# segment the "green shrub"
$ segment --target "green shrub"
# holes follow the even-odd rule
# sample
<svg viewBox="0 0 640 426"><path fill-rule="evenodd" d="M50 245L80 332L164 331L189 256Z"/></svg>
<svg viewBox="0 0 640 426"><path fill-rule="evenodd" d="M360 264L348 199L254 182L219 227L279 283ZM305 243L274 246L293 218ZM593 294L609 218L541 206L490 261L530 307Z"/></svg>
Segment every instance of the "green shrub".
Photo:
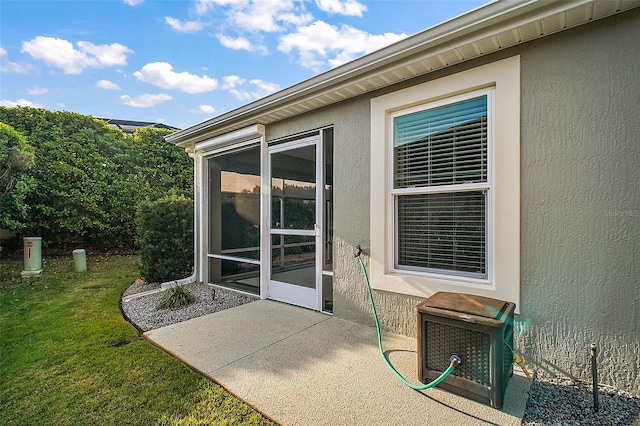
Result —
<svg viewBox="0 0 640 426"><path fill-rule="evenodd" d="M182 278L191 275L194 261L193 248L193 201L183 196L170 195L155 201L145 201L138 204L137 217L138 244L141 260L140 271L143 278L148 282L163 282Z"/></svg>
<svg viewBox="0 0 640 426"><path fill-rule="evenodd" d="M191 292L190 292L181 285L178 285L167 290L158 305L157 309L176 309L181 307L186 306L194 302L195 298Z"/></svg>

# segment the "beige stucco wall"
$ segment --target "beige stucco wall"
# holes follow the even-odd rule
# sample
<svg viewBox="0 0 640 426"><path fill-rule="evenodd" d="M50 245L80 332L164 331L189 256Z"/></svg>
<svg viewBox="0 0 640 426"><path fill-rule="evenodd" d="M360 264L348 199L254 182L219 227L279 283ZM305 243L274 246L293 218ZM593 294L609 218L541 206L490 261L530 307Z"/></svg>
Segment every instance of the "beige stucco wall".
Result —
<svg viewBox="0 0 640 426"><path fill-rule="evenodd" d="M640 42L640 9L530 44L522 53L522 154L521 223L522 319L529 322L518 343L539 371L589 378L589 344L594 341L600 347L599 370L600 382L617 384L640 395Z"/></svg>
<svg viewBox="0 0 640 426"><path fill-rule="evenodd" d="M518 319L517 348L524 352L525 358L539 373L568 375L584 379L590 379L589 344L596 341L600 349L599 370L601 382L616 385L640 395L640 77L640 9L629 12L515 48L398 86L404 87L516 54L521 55L521 243L521 313ZM357 99L267 127L267 141L332 124L335 130L334 201L334 312L336 316L363 323L371 323L371 314L359 266L351 254L356 243L367 248L369 237L369 187L370 171L369 96ZM415 336L415 306L420 300L395 294L376 292L377 308L385 328L411 336Z"/></svg>

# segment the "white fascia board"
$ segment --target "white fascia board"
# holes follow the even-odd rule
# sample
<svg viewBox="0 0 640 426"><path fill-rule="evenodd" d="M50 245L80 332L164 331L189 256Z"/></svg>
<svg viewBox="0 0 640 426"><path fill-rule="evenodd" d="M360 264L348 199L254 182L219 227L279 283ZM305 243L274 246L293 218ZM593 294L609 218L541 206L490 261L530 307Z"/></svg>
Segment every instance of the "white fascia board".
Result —
<svg viewBox="0 0 640 426"><path fill-rule="evenodd" d="M265 135L265 127L260 124L255 124L214 138L197 144L195 146L195 152L204 152L243 142L249 140L261 137Z"/></svg>

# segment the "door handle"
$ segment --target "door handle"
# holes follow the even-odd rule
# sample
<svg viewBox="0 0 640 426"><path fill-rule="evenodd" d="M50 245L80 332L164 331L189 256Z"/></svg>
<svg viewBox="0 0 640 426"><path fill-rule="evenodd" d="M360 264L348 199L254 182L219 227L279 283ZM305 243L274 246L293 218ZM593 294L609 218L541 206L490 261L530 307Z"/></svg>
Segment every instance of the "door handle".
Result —
<svg viewBox="0 0 640 426"><path fill-rule="evenodd" d="M315 236L318 237L320 236L320 229L317 224L314 224L314 226Z"/></svg>

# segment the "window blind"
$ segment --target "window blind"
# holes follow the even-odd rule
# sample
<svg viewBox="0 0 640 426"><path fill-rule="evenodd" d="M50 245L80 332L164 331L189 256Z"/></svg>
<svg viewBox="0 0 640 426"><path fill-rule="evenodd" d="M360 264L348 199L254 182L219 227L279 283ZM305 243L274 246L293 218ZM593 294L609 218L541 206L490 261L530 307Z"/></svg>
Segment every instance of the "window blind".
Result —
<svg viewBox="0 0 640 426"><path fill-rule="evenodd" d="M403 266L468 273L473 276L484 277L486 273L485 251L486 247L486 191L470 191L407 195L397 197L398 249L398 264Z"/></svg>
<svg viewBox="0 0 640 426"><path fill-rule="evenodd" d="M394 188L403 188L487 182L487 96L482 96L463 101L405 115L394 118Z"/></svg>
<svg viewBox="0 0 640 426"><path fill-rule="evenodd" d="M398 267L482 278L487 277L486 244L488 177L488 98L484 95L400 116L394 117L394 189L404 190L394 194L396 202L396 261ZM471 188L467 185L480 183L486 184L486 189ZM446 191L438 189L447 184Z"/></svg>

